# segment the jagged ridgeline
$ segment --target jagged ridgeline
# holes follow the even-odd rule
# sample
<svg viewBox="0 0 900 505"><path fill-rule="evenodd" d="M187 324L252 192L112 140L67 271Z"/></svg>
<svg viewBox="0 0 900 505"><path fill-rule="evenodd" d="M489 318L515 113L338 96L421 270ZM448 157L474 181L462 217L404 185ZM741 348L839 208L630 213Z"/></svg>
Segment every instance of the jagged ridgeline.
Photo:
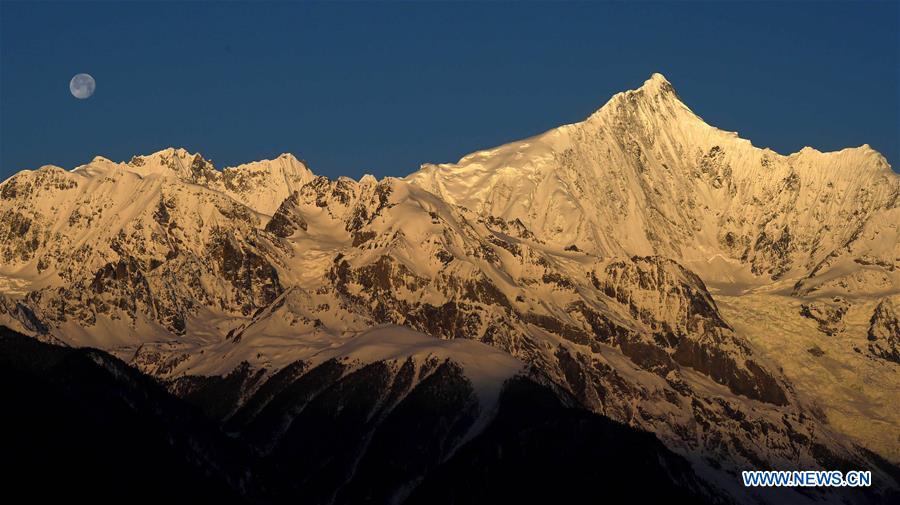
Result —
<svg viewBox="0 0 900 505"><path fill-rule="evenodd" d="M650 432L688 464L662 459L671 485L697 499L802 503L824 499L862 503L896 497L900 384L900 177L868 146L824 154L809 148L784 156L706 124L681 102L670 83L657 73L638 89L618 94L587 119L525 140L468 155L455 164L427 165L405 178L331 179L316 175L291 155L220 170L198 154L172 148L119 164L100 157L71 171L49 166L18 173L0 185L0 324L52 344L101 349L152 378L226 432L241 434L238 445L260 458L259 485L283 498L332 503L493 499L537 458L555 461L564 454L547 448L574 443L562 430L593 438L613 449L608 426ZM875 475L872 489L762 492L743 488L733 472L746 469L871 469ZM446 432L387 422L394 416L424 416L424 405ZM571 463L604 458L601 447L576 450ZM326 445L339 454L333 461L294 458L298 453L324 454ZM531 408L539 427L513 421ZM463 491L452 484L460 477L473 485ZM482 465L484 475L468 475L471 465ZM288 483L280 472L306 476Z"/></svg>

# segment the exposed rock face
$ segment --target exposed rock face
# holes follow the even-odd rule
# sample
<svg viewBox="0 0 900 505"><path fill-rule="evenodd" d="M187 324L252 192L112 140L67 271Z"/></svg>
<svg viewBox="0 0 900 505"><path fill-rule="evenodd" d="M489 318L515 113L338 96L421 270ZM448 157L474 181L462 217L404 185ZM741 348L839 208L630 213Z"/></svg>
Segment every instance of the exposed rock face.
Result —
<svg viewBox="0 0 900 505"><path fill-rule="evenodd" d="M869 350L875 356L900 364L900 318L894 305L890 299L886 298L878 304L872 315L868 332Z"/></svg>
<svg viewBox="0 0 900 505"><path fill-rule="evenodd" d="M835 297L829 302L812 302L801 305L801 316L817 321L819 330L827 335L832 336L840 332L844 327L843 317L847 312L851 304L845 299L839 297Z"/></svg>
<svg viewBox="0 0 900 505"><path fill-rule="evenodd" d="M216 272L219 278L229 281L233 285L236 301L241 304L242 312L248 316L253 310L269 305L280 295L283 289L279 281L277 270L263 255L253 250L253 243L248 243L252 247L247 247L236 239L233 234L213 234L213 239L209 247L209 257L213 258L216 263Z"/></svg>
<svg viewBox="0 0 900 505"><path fill-rule="evenodd" d="M721 329L731 329L720 317L716 305L703 282L697 275L683 268L674 261L658 257L635 257L627 261L622 260L611 263L604 269L602 280L593 277L595 287L620 303L627 305L632 315L650 324L652 329L664 333L697 333L702 335ZM657 322L661 317L667 319Z"/></svg>
<svg viewBox="0 0 900 505"><path fill-rule="evenodd" d="M21 331L26 332L41 337L45 337L49 330L35 314L25 304L13 300L4 295L0 295L0 315L2 315L10 326L17 328Z"/></svg>
<svg viewBox="0 0 900 505"><path fill-rule="evenodd" d="M744 342L734 336L730 327L723 321L713 300L700 278L673 262L655 257L647 257L611 263L605 269L603 278L593 277L595 287L628 308L629 314L651 326L653 343L621 342L623 352L639 362L649 360L654 364L674 361L661 369L666 372L675 368L675 363L692 368L729 387L733 392L779 405L788 403L785 392L772 375L751 359L747 359L751 352ZM739 349L739 354L723 351L723 349Z"/></svg>
<svg viewBox="0 0 900 505"><path fill-rule="evenodd" d="M289 237L298 230L308 230L308 225L301 216L297 215L295 210L298 203L299 194L294 192L282 202L271 219L266 225L265 230L276 236L283 238Z"/></svg>

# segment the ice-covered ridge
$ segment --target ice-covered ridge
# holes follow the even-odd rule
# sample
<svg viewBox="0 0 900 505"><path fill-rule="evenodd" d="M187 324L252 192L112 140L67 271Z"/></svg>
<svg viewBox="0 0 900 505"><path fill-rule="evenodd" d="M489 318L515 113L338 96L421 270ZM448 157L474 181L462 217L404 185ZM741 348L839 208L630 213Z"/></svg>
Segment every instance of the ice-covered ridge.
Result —
<svg viewBox="0 0 900 505"><path fill-rule="evenodd" d="M218 170L211 162L198 153L193 153L183 148L170 147L147 155L136 155L126 162L115 162L102 156L96 156L90 163L74 168L71 173L87 177L115 178L117 174L131 173L144 178L169 178L203 186L224 194L263 215L271 215L285 198L313 179L314 175L304 163L291 154L284 153L273 159L256 161Z"/></svg>

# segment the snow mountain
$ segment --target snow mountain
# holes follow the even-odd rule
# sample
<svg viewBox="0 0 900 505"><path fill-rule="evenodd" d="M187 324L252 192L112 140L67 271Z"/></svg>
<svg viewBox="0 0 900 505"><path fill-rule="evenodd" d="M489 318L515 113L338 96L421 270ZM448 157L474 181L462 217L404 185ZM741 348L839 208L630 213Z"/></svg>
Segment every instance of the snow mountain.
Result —
<svg viewBox="0 0 900 505"><path fill-rule="evenodd" d="M582 123L566 125L525 140L468 155L455 164L426 165L405 178L331 179L316 175L291 155L220 170L200 155L172 148L118 164L101 157L70 171L50 166L18 173L0 185L0 324L53 345L100 348L148 375L225 426L243 427L267 411L267 427L252 438L255 451L310 447L306 438L281 446L313 394L282 401L272 389L307 382L330 392L333 403L366 404L367 419L410 396L443 366L473 393L440 414L468 419L437 453L439 460L469 453L501 418L507 385L526 379L552 392L564 406L581 408L657 437L689 463L691 476L676 479L704 499L744 502L823 501L861 503L896 497L900 415L893 406L900 397L900 239L900 176L868 145L827 154L807 148L786 157L706 124L683 103L668 80L656 73L638 89L618 94ZM828 489L768 492L744 489L733 473L746 469L872 469L879 485L864 493ZM445 492L436 479L399 471L397 485L371 496L387 502ZM335 485L284 491L317 503L341 503L341 483L356 463L328 473ZM361 401L349 384L372 373L382 377L383 392ZM349 432L364 438L375 428L348 424ZM278 457L314 476L286 450Z"/></svg>
<svg viewBox="0 0 900 505"><path fill-rule="evenodd" d="M681 102L671 84L661 74L654 74L641 88L615 95L608 103L581 123L563 126L525 140L468 155L455 164L427 165L405 179L457 205L509 220L518 219L544 241L577 246L580 250L602 256L663 255L698 271L709 284L770 283L784 278L797 279L797 291L846 291L856 284L873 292L892 292L898 288L898 203L900 182L884 158L867 145L826 154L807 147L787 157L755 146L734 134L708 125Z"/></svg>

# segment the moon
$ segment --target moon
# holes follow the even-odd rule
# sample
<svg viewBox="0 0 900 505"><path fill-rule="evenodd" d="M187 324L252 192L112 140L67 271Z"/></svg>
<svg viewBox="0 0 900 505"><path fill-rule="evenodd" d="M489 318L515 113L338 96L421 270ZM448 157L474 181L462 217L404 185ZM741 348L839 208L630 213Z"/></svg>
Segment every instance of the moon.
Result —
<svg viewBox="0 0 900 505"><path fill-rule="evenodd" d="M86 99L92 96L96 87L96 83L94 79L91 75L84 73L79 73L72 78L69 85L70 91L73 96L79 99Z"/></svg>

